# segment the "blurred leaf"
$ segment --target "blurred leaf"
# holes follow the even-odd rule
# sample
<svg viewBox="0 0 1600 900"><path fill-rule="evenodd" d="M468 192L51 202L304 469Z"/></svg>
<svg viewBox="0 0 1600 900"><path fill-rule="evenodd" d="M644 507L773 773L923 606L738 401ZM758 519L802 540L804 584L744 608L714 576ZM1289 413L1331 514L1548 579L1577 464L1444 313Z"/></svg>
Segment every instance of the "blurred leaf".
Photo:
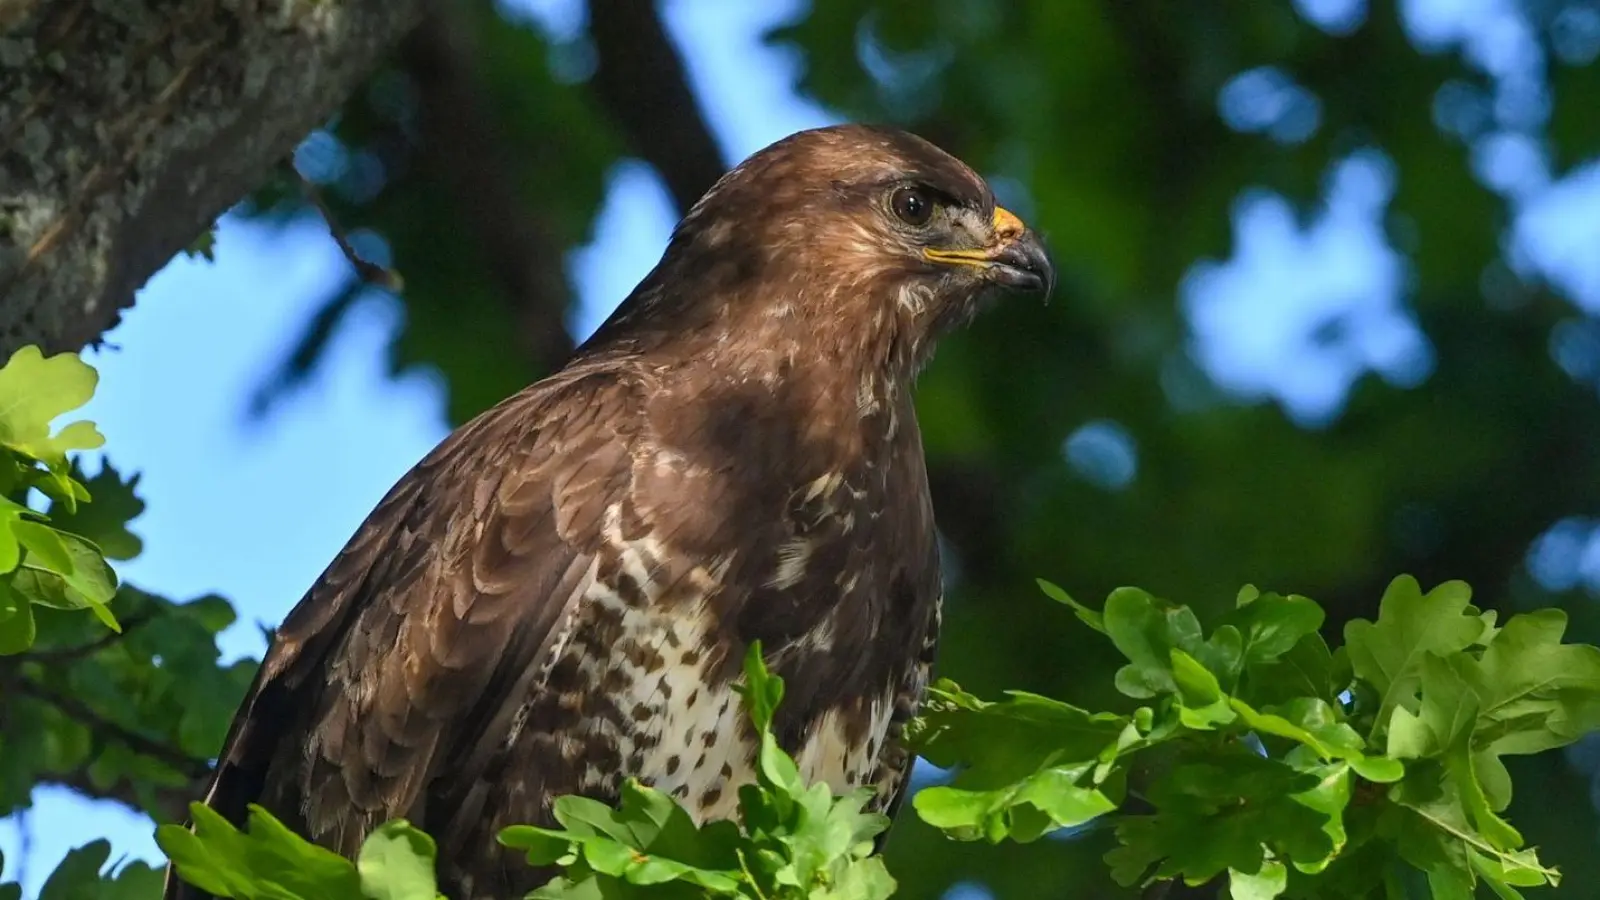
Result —
<svg viewBox="0 0 1600 900"><path fill-rule="evenodd" d="M1231 900L1271 900L1284 892L1287 887L1287 869L1283 863L1273 860L1263 862L1258 872L1248 873L1233 870L1229 870L1229 888Z"/></svg>
<svg viewBox="0 0 1600 900"><path fill-rule="evenodd" d="M37 900L152 900L160 895L163 878L161 870L141 862L133 862L122 866L113 874L105 874L104 870L111 851L110 843L102 838L69 851L41 887Z"/></svg>
<svg viewBox="0 0 1600 900"><path fill-rule="evenodd" d="M30 603L28 598L14 590L8 577L0 576L0 656L21 653L33 645L36 635L36 627Z"/></svg>
<svg viewBox="0 0 1600 900"><path fill-rule="evenodd" d="M49 509L50 523L54 528L81 536L95 543L108 559L127 560L137 557L142 550L142 540L127 529L128 523L144 512L145 504L135 493L141 476L134 474L125 480L107 459L93 478L85 479L75 465L71 475L86 487L90 501L68 510L66 503L54 502Z"/></svg>
<svg viewBox="0 0 1600 900"><path fill-rule="evenodd" d="M1037 579L1036 582L1042 592L1055 601L1069 607L1080 620L1096 631L1106 633L1103 615L1099 612L1088 608L1077 602L1058 586L1043 579Z"/></svg>

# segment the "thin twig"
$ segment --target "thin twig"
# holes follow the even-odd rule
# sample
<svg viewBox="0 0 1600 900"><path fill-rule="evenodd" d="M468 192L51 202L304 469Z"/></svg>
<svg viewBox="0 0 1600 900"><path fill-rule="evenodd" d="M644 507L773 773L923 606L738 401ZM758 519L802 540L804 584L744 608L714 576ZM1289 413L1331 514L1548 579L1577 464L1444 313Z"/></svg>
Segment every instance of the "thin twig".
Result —
<svg viewBox="0 0 1600 900"><path fill-rule="evenodd" d="M403 287L403 280L395 270L371 262L361 257L349 241L345 231L338 223L317 185L296 169L295 173L304 194L320 213L328 226L330 234L343 254L354 268L362 281L379 286L398 293Z"/></svg>

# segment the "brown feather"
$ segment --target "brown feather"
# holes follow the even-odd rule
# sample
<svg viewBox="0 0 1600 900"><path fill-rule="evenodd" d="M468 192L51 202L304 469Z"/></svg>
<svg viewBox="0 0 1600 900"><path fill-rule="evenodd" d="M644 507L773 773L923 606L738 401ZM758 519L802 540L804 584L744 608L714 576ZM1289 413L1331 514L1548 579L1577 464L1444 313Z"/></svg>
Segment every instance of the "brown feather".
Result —
<svg viewBox="0 0 1600 900"><path fill-rule="evenodd" d="M879 809L897 809L911 760L900 740L928 682L937 636L941 587L937 545L910 385L936 339L993 292L977 275L932 267L878 205L886 187L912 178L950 199L949 243L984 241L994 202L981 178L927 143L899 132L851 126L800 133L731 171L685 218L661 262L565 370L521 392L456 431L393 487L282 625L227 738L207 803L235 823L257 802L312 839L347 855L383 820L404 815L439 840L441 885L456 900L519 896L545 879L493 842L497 830L518 822L548 823L552 799L571 792L612 800L623 777L639 777L681 797L698 816L727 815L754 762L753 734L731 688L746 646L759 639L789 688L774 727L807 776L836 789L875 785ZM168 900L202 896L169 879Z"/></svg>

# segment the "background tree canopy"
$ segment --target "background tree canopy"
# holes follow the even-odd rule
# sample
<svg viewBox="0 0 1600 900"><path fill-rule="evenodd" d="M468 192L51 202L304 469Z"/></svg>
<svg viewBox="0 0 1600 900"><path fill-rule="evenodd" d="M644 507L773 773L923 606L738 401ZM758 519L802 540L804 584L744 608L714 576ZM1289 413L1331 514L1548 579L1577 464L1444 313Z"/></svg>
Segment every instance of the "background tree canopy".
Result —
<svg viewBox="0 0 1600 900"><path fill-rule="evenodd" d="M1132 582L1200 609L1229 607L1241 582L1312 595L1329 610L1329 634L1353 616L1369 616L1394 573L1471 582L1479 605L1506 611L1556 604L1572 617L1569 640L1600 643L1600 321L1600 4L1592 0L1298 0L1292 3L941 0L735 7L715 0L506 3L439 8L294 157L312 192L285 166L225 220L215 251L221 270L257 245L284 262L232 278L276 278L300 296L288 325L238 312L238 333L185 334L216 352L137 331L146 307L201 288L198 259L173 262L99 354L104 405L150 419L170 399L117 389L118 373L165 365L149 353L182 355L211 405L250 413L251 441L270 442L310 392L338 377L354 331L403 385L427 385L362 401L424 405L438 390L455 425L552 369L653 261L664 233L634 238L636 260L573 252L604 232L677 215L738 156L782 135L796 116L895 122L932 139L991 177L1005 202L1047 235L1063 278L1050 304L1006 303L945 345L919 385L919 407L951 573L941 671L980 695L1012 687L1112 705L1110 651L1032 588L1039 575L1088 598ZM128 638L92 646L93 622L43 619L35 658L0 663L0 814L21 812L44 783L169 818L220 739L252 663L218 655L213 639L234 617L215 597L177 604L126 586ZM903 815L887 860L906 897L1114 897L1098 833L1026 846L954 845ZM1600 744L1513 761L1513 820L1568 877L1556 894L1586 897L1600 880L1595 780ZM372 443L407 448L333 513L306 507L277 542L244 547L227 565L253 573L294 554L302 590L390 481L440 434L427 423L371 434ZM271 236L333 253L314 196L362 255L399 272L404 288L392 293L346 265L334 279L301 275ZM104 519L80 524L127 560L142 549L124 525L140 508L126 476L108 467L88 483ZM208 379L204 365L253 327L292 338L235 380ZM807 112L778 114L729 101L788 64ZM132 525L155 553L165 494L147 482L138 492L152 512ZM136 563L123 573L145 590L192 596L218 580L142 584ZM237 447L233 478L287 481ZM215 507L215 529L253 516L249 499ZM69 828L60 811L31 817L35 835ZM207 306L252 286L208 280ZM258 611L269 627L296 599L291 592ZM762 47L728 43L759 19Z"/></svg>

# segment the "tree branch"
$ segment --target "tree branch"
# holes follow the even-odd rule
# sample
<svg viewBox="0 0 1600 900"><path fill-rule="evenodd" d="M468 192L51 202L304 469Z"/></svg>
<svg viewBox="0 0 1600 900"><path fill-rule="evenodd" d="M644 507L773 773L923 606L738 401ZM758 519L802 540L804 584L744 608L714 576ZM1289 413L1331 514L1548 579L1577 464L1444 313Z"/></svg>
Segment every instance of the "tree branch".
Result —
<svg viewBox="0 0 1600 900"><path fill-rule="evenodd" d="M5 39L24 53L0 70L0 294L0 359L26 343L38 343L49 353L97 342L147 279L254 186L314 127L329 115L420 18L422 0L263 0L248 4L174 0L108 5L79 0L8 6Z"/></svg>
<svg viewBox="0 0 1600 900"><path fill-rule="evenodd" d="M656 3L633 0L588 0L589 31L599 60L591 83L601 103L627 137L635 152L658 171L682 214L725 172L727 167L688 80L687 71L660 18Z"/></svg>
<svg viewBox="0 0 1600 900"><path fill-rule="evenodd" d="M397 292L402 286L402 280L397 272L363 258L352 245L347 232L338 222L317 185L295 170L293 176L299 184L302 193L323 218L335 243L362 282L379 286Z"/></svg>
<svg viewBox="0 0 1600 900"><path fill-rule="evenodd" d="M189 756L176 748L138 733L106 718L78 699L55 691L24 676L20 676L8 681L8 685L19 694L53 705L63 713L86 727L98 738L118 741L133 751L159 761L192 780L199 780L209 777L211 767L207 761Z"/></svg>
<svg viewBox="0 0 1600 900"><path fill-rule="evenodd" d="M80 645L65 647L38 649L32 649L12 659L19 663L64 664L85 658L126 637L128 633L150 621L153 617L150 613L144 612L124 618L121 622L121 632L116 632L108 630L95 640Z"/></svg>
<svg viewBox="0 0 1600 900"><path fill-rule="evenodd" d="M401 60L419 88L421 166L428 176L448 186L460 211L459 221L471 229L493 272L514 305L523 347L537 366L550 371L566 361L575 347L564 325L570 290L565 275L565 249L548 227L518 201L508 174L507 150L484 103L476 64L474 43L457 10L442 4L430 8L424 24L404 43Z"/></svg>

